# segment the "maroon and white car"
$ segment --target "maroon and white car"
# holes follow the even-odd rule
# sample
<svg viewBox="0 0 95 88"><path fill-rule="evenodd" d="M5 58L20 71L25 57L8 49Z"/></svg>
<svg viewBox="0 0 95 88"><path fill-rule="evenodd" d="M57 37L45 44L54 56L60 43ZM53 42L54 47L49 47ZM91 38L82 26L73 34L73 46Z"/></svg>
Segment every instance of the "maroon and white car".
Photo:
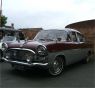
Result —
<svg viewBox="0 0 95 88"><path fill-rule="evenodd" d="M8 45L8 48L6 52L6 56L5 56L4 60L12 65L13 68L17 69L21 68L23 69L27 68L31 68L35 66L38 66L47 68L48 72L52 75L59 75L63 71L65 66L72 64L79 61L84 60L86 62L88 62L90 59L92 47L91 44L88 44L85 39L83 35L78 31L73 29L50 29L52 30L48 29L50 30L43 30L39 32L36 36L33 41L26 41L23 43L15 43Z"/></svg>

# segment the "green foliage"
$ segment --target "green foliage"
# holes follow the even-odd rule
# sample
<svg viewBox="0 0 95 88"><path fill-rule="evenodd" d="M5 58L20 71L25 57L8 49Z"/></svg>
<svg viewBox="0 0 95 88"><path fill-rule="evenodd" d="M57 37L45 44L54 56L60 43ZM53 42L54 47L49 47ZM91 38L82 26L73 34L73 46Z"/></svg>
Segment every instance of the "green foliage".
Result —
<svg viewBox="0 0 95 88"><path fill-rule="evenodd" d="M5 26L5 25L7 22L7 17L3 16L1 16L0 19L0 25L1 27Z"/></svg>

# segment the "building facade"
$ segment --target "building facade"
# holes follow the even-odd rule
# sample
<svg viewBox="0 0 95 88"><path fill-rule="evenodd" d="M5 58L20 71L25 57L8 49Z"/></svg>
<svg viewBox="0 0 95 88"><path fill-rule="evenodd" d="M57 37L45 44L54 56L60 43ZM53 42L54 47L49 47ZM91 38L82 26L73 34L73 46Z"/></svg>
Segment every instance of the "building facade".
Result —
<svg viewBox="0 0 95 88"><path fill-rule="evenodd" d="M18 29L20 30L25 34L25 38L26 37L30 40L32 40L36 35L39 31L44 30L41 28L21 28L23 29Z"/></svg>

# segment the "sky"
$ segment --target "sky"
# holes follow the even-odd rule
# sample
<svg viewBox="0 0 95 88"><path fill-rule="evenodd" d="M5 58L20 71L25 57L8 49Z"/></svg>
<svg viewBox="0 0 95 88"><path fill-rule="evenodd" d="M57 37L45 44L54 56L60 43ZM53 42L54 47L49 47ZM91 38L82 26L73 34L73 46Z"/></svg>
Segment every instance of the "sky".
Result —
<svg viewBox="0 0 95 88"><path fill-rule="evenodd" d="M95 19L95 0L2 0L3 2L3 16L4 14L7 18L8 16L7 25L11 25L11 23L14 23L15 28L26 28L41 27L45 29L49 29L54 28L52 29L59 28L63 28L67 25L73 23L81 21Z"/></svg>

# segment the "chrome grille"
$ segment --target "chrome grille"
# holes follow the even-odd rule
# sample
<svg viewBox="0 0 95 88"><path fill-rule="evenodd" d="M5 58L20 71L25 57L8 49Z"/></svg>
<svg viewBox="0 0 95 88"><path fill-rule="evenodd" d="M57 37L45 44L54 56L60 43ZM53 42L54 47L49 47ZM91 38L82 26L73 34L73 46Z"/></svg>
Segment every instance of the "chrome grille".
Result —
<svg viewBox="0 0 95 88"><path fill-rule="evenodd" d="M33 60L34 56L35 55L31 52L26 50L22 50L13 49L9 50L6 52L10 54L10 57L8 59L16 61L20 61L27 62L27 59L30 58L31 58L31 62Z"/></svg>

